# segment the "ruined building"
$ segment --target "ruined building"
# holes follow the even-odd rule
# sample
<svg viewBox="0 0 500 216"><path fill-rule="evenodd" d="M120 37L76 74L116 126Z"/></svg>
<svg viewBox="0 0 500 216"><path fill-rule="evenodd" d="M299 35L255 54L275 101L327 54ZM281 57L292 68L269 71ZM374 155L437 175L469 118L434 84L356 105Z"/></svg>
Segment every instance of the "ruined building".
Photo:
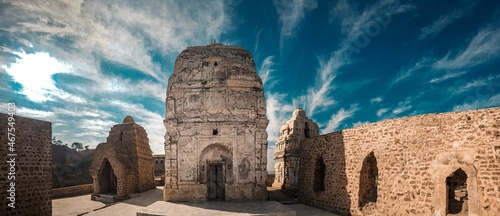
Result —
<svg viewBox="0 0 500 216"><path fill-rule="evenodd" d="M166 116L164 123L166 128L165 143L165 178L164 201L247 200L264 200L267 196L265 182L267 173L266 169L267 157L267 134L266 129L268 122L266 115L266 107L261 80L256 73L255 66L252 55L241 47L229 46L214 43L206 46L189 47L180 53L175 62L174 71L169 79L166 97Z"/></svg>
<svg viewBox="0 0 500 216"><path fill-rule="evenodd" d="M122 124L118 124L113 126L110 131L106 143L102 143L97 146L95 151L93 160L89 170L93 179L94 187L93 200L98 200L105 195L111 195L116 200L129 198L130 194L146 191L155 188L153 168L154 164L147 134L143 127L135 123L133 117L127 116L124 119Z"/></svg>
<svg viewBox="0 0 500 216"><path fill-rule="evenodd" d="M500 216L500 107L468 111L421 115L383 121L305 139L300 146L299 197L301 202L343 215L430 215L443 216L447 214Z"/></svg>
<svg viewBox="0 0 500 216"><path fill-rule="evenodd" d="M0 189L1 199L0 215L52 215L51 191L52 179L51 165L52 157L51 147L52 133L51 122L42 121L15 115L9 120L10 115L2 113L0 113L0 141L1 145L0 152L0 168L2 176L0 179Z"/></svg>
<svg viewBox="0 0 500 216"><path fill-rule="evenodd" d="M276 143L274 163L275 163L275 179L272 187L277 187L285 189L290 189L292 190L297 189L298 183L300 149L300 142L306 138L317 136L319 135L318 125L308 118L302 109L298 108L292 113L292 118L283 125L280 130L280 137Z"/></svg>

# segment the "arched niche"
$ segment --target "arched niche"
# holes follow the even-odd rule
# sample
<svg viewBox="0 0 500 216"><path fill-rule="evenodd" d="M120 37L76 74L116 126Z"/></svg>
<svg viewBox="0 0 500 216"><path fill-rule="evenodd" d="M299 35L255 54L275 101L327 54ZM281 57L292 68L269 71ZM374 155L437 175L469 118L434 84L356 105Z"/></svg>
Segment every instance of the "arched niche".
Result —
<svg viewBox="0 0 500 216"><path fill-rule="evenodd" d="M210 163L219 163L223 165L225 173L225 182L233 182L233 170L232 151L228 147L221 144L216 143L210 145L203 149L200 155L198 164L199 169L200 183L207 183L207 179L209 174L210 168Z"/></svg>
<svg viewBox="0 0 500 216"><path fill-rule="evenodd" d="M444 152L436 155L436 159L431 163L431 170L435 182L433 203L434 207L434 214L437 216L444 216L448 214L449 208L448 209L450 191L449 184L454 181L453 179L457 180L464 179L466 176L465 182L467 194L467 206L464 206L468 213L464 215L476 216L483 215L482 212L477 186L477 169L473 166L474 155L476 151L473 149L467 150Z"/></svg>
<svg viewBox="0 0 500 216"><path fill-rule="evenodd" d="M366 156L362 164L362 167L360 172L359 187L359 196L358 198L359 204L360 209L370 203L376 203L378 196L377 189L378 191L378 171L377 160L373 152L372 152Z"/></svg>

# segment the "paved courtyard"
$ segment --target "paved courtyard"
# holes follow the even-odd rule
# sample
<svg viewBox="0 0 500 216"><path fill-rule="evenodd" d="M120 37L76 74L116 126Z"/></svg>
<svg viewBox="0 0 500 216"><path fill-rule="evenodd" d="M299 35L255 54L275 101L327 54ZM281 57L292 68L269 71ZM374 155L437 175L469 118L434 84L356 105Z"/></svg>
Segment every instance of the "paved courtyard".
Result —
<svg viewBox="0 0 500 216"><path fill-rule="evenodd" d="M170 213L174 212L178 215L245 215L254 215L271 214L271 212L284 213L294 210L298 216L302 215L307 216L335 216L335 215L321 210L298 203L285 205L280 204L279 202L286 203L293 203L278 194L272 197L281 197L279 200L267 202L266 201L258 202L237 203L225 202L189 203L175 203L157 202L162 200L162 187L156 187L158 188L135 195L130 199L107 206L103 203L91 200L90 195L85 195L67 198L55 199L52 202L53 216L86 215L108 215L131 216L136 216L138 212L149 212L153 213L155 209L160 210L160 208L164 209Z"/></svg>

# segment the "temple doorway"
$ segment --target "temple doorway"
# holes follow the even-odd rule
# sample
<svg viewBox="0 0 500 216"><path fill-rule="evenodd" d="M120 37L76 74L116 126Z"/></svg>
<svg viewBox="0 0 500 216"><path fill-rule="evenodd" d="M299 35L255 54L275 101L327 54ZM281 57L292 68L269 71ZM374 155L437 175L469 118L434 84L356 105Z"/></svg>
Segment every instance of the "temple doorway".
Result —
<svg viewBox="0 0 500 216"><path fill-rule="evenodd" d="M116 194L117 192L117 179L115 174L111 165L107 159L105 159L105 164L99 177L100 177L100 191L101 193L105 193Z"/></svg>
<svg viewBox="0 0 500 216"><path fill-rule="evenodd" d="M208 196L209 200L221 200L221 201L225 200L225 190L224 177L224 173L223 164L217 163L213 164L209 164L208 192Z"/></svg>

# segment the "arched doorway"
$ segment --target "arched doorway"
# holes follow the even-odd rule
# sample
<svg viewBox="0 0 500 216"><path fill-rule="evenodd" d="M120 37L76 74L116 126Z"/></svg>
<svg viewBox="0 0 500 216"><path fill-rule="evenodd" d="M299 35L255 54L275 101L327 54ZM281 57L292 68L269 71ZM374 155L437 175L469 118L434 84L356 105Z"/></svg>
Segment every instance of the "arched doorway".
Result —
<svg viewBox="0 0 500 216"><path fill-rule="evenodd" d="M465 214L468 210L468 202L467 179L467 174L463 170L459 168L449 176L446 178L447 198L447 205L446 214L458 214L462 213Z"/></svg>
<svg viewBox="0 0 500 216"><path fill-rule="evenodd" d="M103 193L107 193L116 194L117 192L117 179L115 174L111 165L107 159L105 159L104 165L102 169L102 171L99 176L99 182L100 192Z"/></svg>
<svg viewBox="0 0 500 216"><path fill-rule="evenodd" d="M315 165L314 178L314 183L313 188L314 192L326 191L325 190L325 178L326 166L322 157L319 157L316 161Z"/></svg>
<svg viewBox="0 0 500 216"><path fill-rule="evenodd" d="M360 175L359 192L359 207L363 207L370 203L377 203L378 172L377 161L375 156L372 151L363 161L362 167Z"/></svg>

